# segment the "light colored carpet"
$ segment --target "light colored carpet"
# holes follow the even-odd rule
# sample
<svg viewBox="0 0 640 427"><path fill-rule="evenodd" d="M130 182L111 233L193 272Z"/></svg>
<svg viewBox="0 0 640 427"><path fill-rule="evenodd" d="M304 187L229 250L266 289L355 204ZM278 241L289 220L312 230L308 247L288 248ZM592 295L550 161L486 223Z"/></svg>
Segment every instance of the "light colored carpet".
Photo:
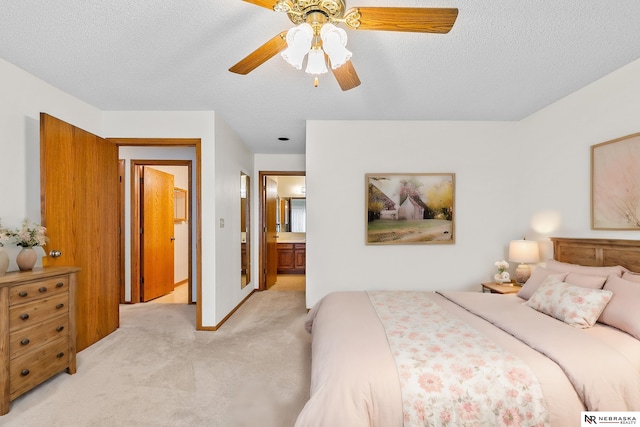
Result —
<svg viewBox="0 0 640 427"><path fill-rule="evenodd" d="M195 331L195 305L177 304L141 304L121 306L121 327L112 334L78 354L78 372L74 375L60 374L14 401L8 414L0 418L1 426L110 426L183 426L284 427L293 425L296 417L309 397L310 361L310 337L303 328L306 312L303 292L261 292L253 294L217 332Z"/></svg>

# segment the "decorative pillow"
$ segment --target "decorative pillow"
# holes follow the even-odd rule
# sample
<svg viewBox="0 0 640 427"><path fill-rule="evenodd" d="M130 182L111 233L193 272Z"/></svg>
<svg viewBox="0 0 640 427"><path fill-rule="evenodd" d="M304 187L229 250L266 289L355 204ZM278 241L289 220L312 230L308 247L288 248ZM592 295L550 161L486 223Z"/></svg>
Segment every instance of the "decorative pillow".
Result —
<svg viewBox="0 0 640 427"><path fill-rule="evenodd" d="M548 270L542 267L536 267L532 272L530 277L522 287L518 293L517 296L526 300L530 298L543 282L546 278L552 275L560 281L563 281L567 275L567 273L559 273Z"/></svg>
<svg viewBox="0 0 640 427"><path fill-rule="evenodd" d="M640 274L628 272L626 272L622 275L622 279L633 282L640 283Z"/></svg>
<svg viewBox="0 0 640 427"><path fill-rule="evenodd" d="M565 277L564 281L569 284L577 286L594 289L602 289L607 277L598 276L594 275L587 275L575 273L570 273ZM611 277L619 277L612 273Z"/></svg>
<svg viewBox="0 0 640 427"><path fill-rule="evenodd" d="M613 292L613 297L602 313L598 321L617 328L628 333L636 338L640 340L640 283L633 282L616 277L609 277L603 289Z"/></svg>
<svg viewBox="0 0 640 427"><path fill-rule="evenodd" d="M551 275L545 279L538 289L525 304L536 310L556 318L574 327L585 328L593 326L611 298L614 292L606 290L592 289L568 284L561 281Z"/></svg>
<svg viewBox="0 0 640 427"><path fill-rule="evenodd" d="M612 274L621 277L623 273L628 270L621 266L602 267L586 266L561 262L552 259L546 260L546 268L553 271L563 272L606 277Z"/></svg>

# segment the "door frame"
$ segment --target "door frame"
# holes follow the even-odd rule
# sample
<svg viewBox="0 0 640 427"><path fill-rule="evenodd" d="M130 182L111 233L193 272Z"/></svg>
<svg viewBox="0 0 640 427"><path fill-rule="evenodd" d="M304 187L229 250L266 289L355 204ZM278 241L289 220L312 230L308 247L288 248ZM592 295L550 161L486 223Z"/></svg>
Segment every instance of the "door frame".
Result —
<svg viewBox="0 0 640 427"><path fill-rule="evenodd" d="M141 302L140 281L142 274L142 267L140 263L140 256L141 252L139 231L142 226L141 206L140 199L141 193L140 186L141 174L143 166L180 166L188 168L188 195L192 194L192 160L146 160L130 159L131 179L131 200L130 200L131 212L131 303L137 303ZM192 227L188 226L188 303L191 304L193 300L192 295ZM191 197L187 197L187 220L188 224L192 224L191 210Z"/></svg>
<svg viewBox="0 0 640 427"><path fill-rule="evenodd" d="M273 176L304 176L306 181L306 171L259 171L259 192L260 196L259 201L259 253L258 257L259 259L258 290L263 291L267 289L266 284L266 211L266 188L265 183L266 177Z"/></svg>
<svg viewBox="0 0 640 427"><path fill-rule="evenodd" d="M157 147L194 147L195 151L195 170L196 174L195 191L195 206L192 206L192 197L189 198L189 205L190 221L195 221L195 245L196 291L196 330L207 330L210 328L203 328L202 321L202 304L198 303L202 300L202 256L201 252L202 244L202 204L201 200L202 194L202 184L201 173L202 169L201 150L201 138L104 138L108 141L115 143L117 147L124 146ZM190 226L190 232L194 228ZM190 243L190 250L193 245Z"/></svg>

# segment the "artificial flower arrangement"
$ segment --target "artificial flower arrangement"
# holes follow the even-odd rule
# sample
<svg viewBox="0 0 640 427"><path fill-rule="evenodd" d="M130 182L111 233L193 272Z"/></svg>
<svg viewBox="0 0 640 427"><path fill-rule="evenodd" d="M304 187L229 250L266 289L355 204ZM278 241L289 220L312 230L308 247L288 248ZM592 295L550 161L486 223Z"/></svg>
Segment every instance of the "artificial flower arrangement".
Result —
<svg viewBox="0 0 640 427"><path fill-rule="evenodd" d="M504 260L500 261L496 261L495 264L496 267L498 272L494 277L494 279L497 283L510 282L510 276L507 270L509 267L509 263Z"/></svg>
<svg viewBox="0 0 640 427"><path fill-rule="evenodd" d="M1 218L0 220L0 247L3 247L5 243L9 242L11 238L11 234L9 230L5 228L2 227L1 222Z"/></svg>
<svg viewBox="0 0 640 427"><path fill-rule="evenodd" d="M46 232L46 228L38 224L32 223L26 218L23 222L22 227L16 229L8 232L9 237L12 238L15 244L24 248L30 248L36 246L45 246L47 241Z"/></svg>

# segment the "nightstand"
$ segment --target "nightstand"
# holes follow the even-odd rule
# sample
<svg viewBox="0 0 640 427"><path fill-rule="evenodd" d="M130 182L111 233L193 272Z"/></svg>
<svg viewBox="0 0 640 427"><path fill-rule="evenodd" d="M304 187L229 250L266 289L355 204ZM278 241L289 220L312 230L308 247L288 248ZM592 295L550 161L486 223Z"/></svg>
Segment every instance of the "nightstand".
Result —
<svg viewBox="0 0 640 427"><path fill-rule="evenodd" d="M487 292L503 294L508 294L515 293L519 292L522 287L519 285L514 284L510 285L501 284L493 282L486 283L481 283L482 288L482 292Z"/></svg>

